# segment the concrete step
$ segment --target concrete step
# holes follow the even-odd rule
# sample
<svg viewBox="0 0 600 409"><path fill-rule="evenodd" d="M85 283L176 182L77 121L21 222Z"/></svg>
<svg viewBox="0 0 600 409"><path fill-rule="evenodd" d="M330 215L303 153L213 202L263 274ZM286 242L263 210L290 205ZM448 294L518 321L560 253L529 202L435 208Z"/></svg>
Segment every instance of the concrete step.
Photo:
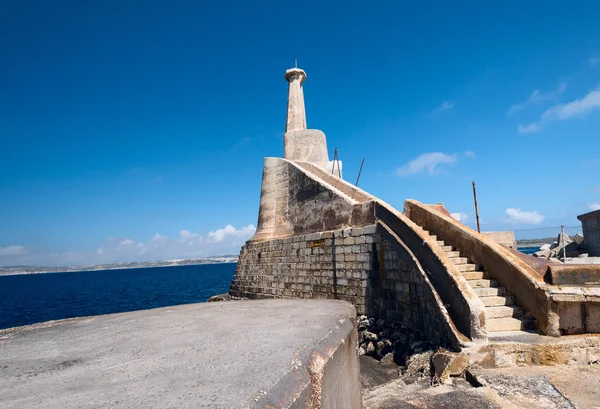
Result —
<svg viewBox="0 0 600 409"><path fill-rule="evenodd" d="M454 257L460 257L460 252L456 250L445 250L446 255L451 258Z"/></svg>
<svg viewBox="0 0 600 409"><path fill-rule="evenodd" d="M444 241L442 240L438 240L437 243L438 245L443 247L444 246L446 245Z"/></svg>
<svg viewBox="0 0 600 409"><path fill-rule="evenodd" d="M473 280L468 280L468 282L471 286L473 288L481 287L486 288L493 287L497 287L497 283L495 280L487 279L477 279Z"/></svg>
<svg viewBox="0 0 600 409"><path fill-rule="evenodd" d="M437 235L429 233L429 235L432 239L437 240Z"/></svg>
<svg viewBox="0 0 600 409"><path fill-rule="evenodd" d="M510 317L506 318L487 319L487 331L490 332L518 331L525 330L530 330L535 328L535 321L519 318L515 318Z"/></svg>
<svg viewBox="0 0 600 409"><path fill-rule="evenodd" d="M514 301L512 297L502 296L485 296L480 298L486 308L487 307L504 306L513 305Z"/></svg>
<svg viewBox="0 0 600 409"><path fill-rule="evenodd" d="M445 246L441 246L442 248L442 250L446 251L444 252L449 252L453 250L453 247L449 245L443 245Z"/></svg>
<svg viewBox="0 0 600 409"><path fill-rule="evenodd" d="M464 272L462 273L463 277L467 280L479 280L487 277L487 273L480 271L471 271L469 272Z"/></svg>
<svg viewBox="0 0 600 409"><path fill-rule="evenodd" d="M498 306L494 307L486 307L486 314L488 319L513 317L517 318L518 317L522 317L524 314L523 310L519 307L515 306Z"/></svg>
<svg viewBox="0 0 600 409"><path fill-rule="evenodd" d="M479 287L477 288L473 288L475 292L479 297L490 296L505 296L506 292L505 288L501 287L489 287L487 288L483 287Z"/></svg>
<svg viewBox="0 0 600 409"><path fill-rule="evenodd" d="M456 266L459 271L463 272L476 271L478 266L474 264L468 263L469 264L464 264L458 265Z"/></svg>
<svg viewBox="0 0 600 409"><path fill-rule="evenodd" d="M459 265L468 264L468 258L464 257L450 257L450 259L455 265Z"/></svg>

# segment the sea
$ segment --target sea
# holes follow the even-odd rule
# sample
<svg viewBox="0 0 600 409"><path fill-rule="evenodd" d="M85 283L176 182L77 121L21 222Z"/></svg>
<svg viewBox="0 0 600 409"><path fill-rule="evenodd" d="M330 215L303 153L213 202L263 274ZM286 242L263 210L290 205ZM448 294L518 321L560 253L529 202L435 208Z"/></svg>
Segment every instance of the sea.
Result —
<svg viewBox="0 0 600 409"><path fill-rule="evenodd" d="M236 263L212 264L109 270L81 271L77 272L32 274L0 276L0 329L26 325L45 321L106 314L192 303L205 302L211 296L227 292L236 268Z"/></svg>

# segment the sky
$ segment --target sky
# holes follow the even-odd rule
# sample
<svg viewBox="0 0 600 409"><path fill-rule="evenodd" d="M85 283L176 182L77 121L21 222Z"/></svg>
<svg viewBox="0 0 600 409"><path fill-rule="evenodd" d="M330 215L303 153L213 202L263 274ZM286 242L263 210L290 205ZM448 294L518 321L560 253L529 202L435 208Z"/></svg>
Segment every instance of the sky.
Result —
<svg viewBox="0 0 600 409"><path fill-rule="evenodd" d="M426 203L442 203L464 223L474 228L474 211L471 181L476 181L482 231L579 225L576 216L600 207L600 4L592 1L417 2L397 1L364 2L304 1L300 6L287 2L107 0L103 2L0 0L0 265L75 265L235 254L256 229L263 157L282 157L287 93L284 71L297 63L308 74L304 86L308 128L324 130L330 153L337 147L346 179L354 184L362 158L365 162L359 186L401 210L408 197Z"/></svg>

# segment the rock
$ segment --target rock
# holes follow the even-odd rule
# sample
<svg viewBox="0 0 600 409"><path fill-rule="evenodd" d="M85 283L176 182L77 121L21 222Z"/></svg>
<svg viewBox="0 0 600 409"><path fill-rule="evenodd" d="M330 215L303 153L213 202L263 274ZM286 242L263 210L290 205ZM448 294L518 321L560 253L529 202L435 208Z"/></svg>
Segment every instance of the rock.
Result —
<svg viewBox="0 0 600 409"><path fill-rule="evenodd" d="M394 363L394 356L392 352L385 354L380 361L380 363L386 364L389 363Z"/></svg>
<svg viewBox="0 0 600 409"><path fill-rule="evenodd" d="M227 293L223 294L220 294L212 296L209 298L208 298L207 302L213 302L230 300L231 298L229 294Z"/></svg>
<svg viewBox="0 0 600 409"><path fill-rule="evenodd" d="M375 345L374 347L373 342L369 342L367 345L366 350L366 355L374 355L375 353Z"/></svg>
<svg viewBox="0 0 600 409"><path fill-rule="evenodd" d="M436 378L442 383L447 382L450 376L459 376L466 370L468 363L468 358L466 354L462 353L457 353L446 351L437 351L431 358L431 360Z"/></svg>
<svg viewBox="0 0 600 409"><path fill-rule="evenodd" d="M377 342L379 339L377 335L377 334L368 331L364 331L363 334L364 339L369 341L373 341Z"/></svg>
<svg viewBox="0 0 600 409"><path fill-rule="evenodd" d="M428 351L423 353L413 355L406 360L407 366L404 374L408 376L431 376L431 365L430 360L433 353L432 351Z"/></svg>
<svg viewBox="0 0 600 409"><path fill-rule="evenodd" d="M580 258L587 258L589 255L589 253L583 253L578 256Z"/></svg>
<svg viewBox="0 0 600 409"><path fill-rule="evenodd" d="M450 376L460 376L467 368L469 361L466 354L446 351L437 351L431 358L431 362L433 366L433 370L436 378L442 383L447 382Z"/></svg>
<svg viewBox="0 0 600 409"><path fill-rule="evenodd" d="M362 315L358 317L357 322L357 327L359 331L367 328L371 325L370 324L368 317L366 315Z"/></svg>
<svg viewBox="0 0 600 409"><path fill-rule="evenodd" d="M573 241L569 236L565 234L563 238L562 233L557 236L557 242L552 246L550 254L550 257L556 257L561 258L563 255L563 248L567 246L572 243L573 243ZM575 245L575 249L576 249L578 245L576 243ZM573 246L571 246L572 250Z"/></svg>
<svg viewBox="0 0 600 409"><path fill-rule="evenodd" d="M551 245L549 244L544 244L540 247L540 251L550 250L551 249Z"/></svg>
<svg viewBox="0 0 600 409"><path fill-rule="evenodd" d="M359 356L361 356L365 355L366 352L364 348L362 346L358 348L358 352Z"/></svg>
<svg viewBox="0 0 600 409"><path fill-rule="evenodd" d="M392 342L388 339L384 339L376 343L376 352L379 357L382 357L390 351L392 347Z"/></svg>
<svg viewBox="0 0 600 409"><path fill-rule="evenodd" d="M584 240L584 236L582 236L582 235L578 233L574 235L573 240L575 242L579 245L581 245L582 244Z"/></svg>
<svg viewBox="0 0 600 409"><path fill-rule="evenodd" d="M544 249L546 250L541 250L533 254L535 257L547 259L550 255L550 250L548 249Z"/></svg>

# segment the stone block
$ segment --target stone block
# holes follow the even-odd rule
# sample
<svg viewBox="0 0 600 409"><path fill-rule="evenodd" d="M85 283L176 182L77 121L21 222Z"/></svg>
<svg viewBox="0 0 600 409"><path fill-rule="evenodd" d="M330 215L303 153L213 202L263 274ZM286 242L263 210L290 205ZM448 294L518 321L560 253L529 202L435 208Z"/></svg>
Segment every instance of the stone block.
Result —
<svg viewBox="0 0 600 409"><path fill-rule="evenodd" d="M355 237L356 237L360 236L364 234L364 228L362 227L353 227L351 231L352 236Z"/></svg>
<svg viewBox="0 0 600 409"><path fill-rule="evenodd" d="M351 237L345 237L343 241L343 245L348 246L354 245L355 243L355 238Z"/></svg>
<svg viewBox="0 0 600 409"><path fill-rule="evenodd" d="M363 233L366 235L368 235L376 233L377 229L377 226L375 225L369 225L371 226L367 226L363 227Z"/></svg>

